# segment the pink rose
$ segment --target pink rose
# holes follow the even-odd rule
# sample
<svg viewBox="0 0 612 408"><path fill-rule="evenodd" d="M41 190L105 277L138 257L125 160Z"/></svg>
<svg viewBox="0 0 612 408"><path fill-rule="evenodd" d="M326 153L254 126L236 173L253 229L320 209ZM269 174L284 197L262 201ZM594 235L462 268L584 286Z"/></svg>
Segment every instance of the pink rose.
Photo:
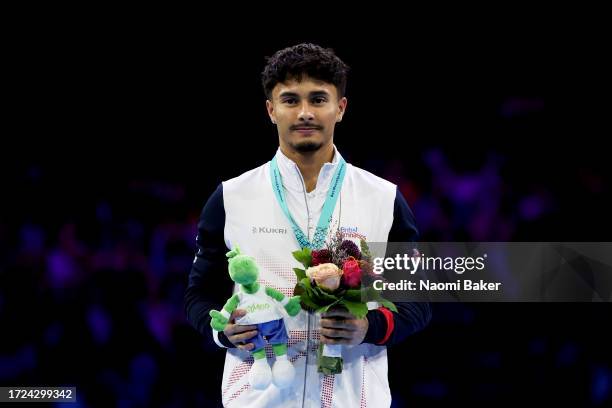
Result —
<svg viewBox="0 0 612 408"><path fill-rule="evenodd" d="M327 291L332 292L338 288L340 284L340 280L343 273L334 263L324 263L316 266L310 267L306 270L306 275L320 287Z"/></svg>
<svg viewBox="0 0 612 408"><path fill-rule="evenodd" d="M356 288L360 286L361 280L361 270L360 265L358 260L353 257L349 257L343 264L343 275L342 280L345 285L350 288Z"/></svg>

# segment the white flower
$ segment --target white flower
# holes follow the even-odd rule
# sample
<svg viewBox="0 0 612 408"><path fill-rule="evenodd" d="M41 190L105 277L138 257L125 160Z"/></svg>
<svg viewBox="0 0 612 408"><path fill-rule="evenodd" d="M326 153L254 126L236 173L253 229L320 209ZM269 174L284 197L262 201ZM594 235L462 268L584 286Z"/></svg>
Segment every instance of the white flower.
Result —
<svg viewBox="0 0 612 408"><path fill-rule="evenodd" d="M340 282L343 271L334 264L332 263L326 263L311 267L306 270L306 275L320 287L330 292L335 291L340 286Z"/></svg>

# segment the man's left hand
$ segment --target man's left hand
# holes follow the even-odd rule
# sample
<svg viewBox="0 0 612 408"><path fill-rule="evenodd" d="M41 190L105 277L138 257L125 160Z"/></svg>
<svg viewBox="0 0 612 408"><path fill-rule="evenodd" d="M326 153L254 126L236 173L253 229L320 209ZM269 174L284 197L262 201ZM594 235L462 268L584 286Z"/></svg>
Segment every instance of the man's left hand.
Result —
<svg viewBox="0 0 612 408"><path fill-rule="evenodd" d="M321 343L326 344L358 345L363 341L366 335L369 325L367 318L357 319L345 309L332 309L327 312L323 313L321 317Z"/></svg>

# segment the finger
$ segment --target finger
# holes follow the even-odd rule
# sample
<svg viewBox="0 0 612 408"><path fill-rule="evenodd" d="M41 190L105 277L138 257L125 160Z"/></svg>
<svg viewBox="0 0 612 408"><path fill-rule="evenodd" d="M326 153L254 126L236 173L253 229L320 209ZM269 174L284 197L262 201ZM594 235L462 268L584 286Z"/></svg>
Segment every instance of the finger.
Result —
<svg viewBox="0 0 612 408"><path fill-rule="evenodd" d="M257 326L255 325L233 325L234 327L234 334L237 334L248 331L257 330Z"/></svg>
<svg viewBox="0 0 612 408"><path fill-rule="evenodd" d="M349 330L352 331L356 330L356 326L354 320L336 319L328 318L324 318L320 320L322 328L339 329Z"/></svg>
<svg viewBox="0 0 612 408"><path fill-rule="evenodd" d="M331 309L326 312L322 314L322 317L327 318L338 318L351 319L355 317L351 314L351 313L344 309Z"/></svg>
<svg viewBox="0 0 612 408"><path fill-rule="evenodd" d="M326 329L322 328L320 332L321 334L322 335L328 338L343 339L352 339L353 337L353 332L345 331L347 330L342 330Z"/></svg>
<svg viewBox="0 0 612 408"><path fill-rule="evenodd" d="M255 330L258 328L254 325L245 325L229 324L226 329L225 331L227 336L228 335L238 334L247 331Z"/></svg>
<svg viewBox="0 0 612 408"><path fill-rule="evenodd" d="M254 349L254 343L250 343L246 344L238 344L237 347L238 348L242 350L250 351Z"/></svg>
<svg viewBox="0 0 612 408"><path fill-rule="evenodd" d="M350 341L346 339L334 338L327 337L325 336L321 336L321 343L326 344L334 345L335 344L341 344L346 345L350 344Z"/></svg>
<svg viewBox="0 0 612 408"><path fill-rule="evenodd" d="M237 319L247 314L247 311L244 309L235 309L230 316L229 321L232 323Z"/></svg>
<svg viewBox="0 0 612 408"><path fill-rule="evenodd" d="M256 336L257 335L257 331L256 330L252 330L252 331L245 332L228 337L229 340L234 344L248 340Z"/></svg>

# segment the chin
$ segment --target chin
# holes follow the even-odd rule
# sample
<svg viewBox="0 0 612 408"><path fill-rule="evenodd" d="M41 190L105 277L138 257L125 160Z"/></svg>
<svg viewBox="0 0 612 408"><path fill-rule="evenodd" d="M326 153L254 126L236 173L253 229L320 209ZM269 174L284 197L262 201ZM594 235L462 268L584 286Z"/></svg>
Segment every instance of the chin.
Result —
<svg viewBox="0 0 612 408"><path fill-rule="evenodd" d="M302 142L293 143L292 146L293 149L301 153L313 152L317 151L323 146L323 142L311 141L300 141Z"/></svg>

